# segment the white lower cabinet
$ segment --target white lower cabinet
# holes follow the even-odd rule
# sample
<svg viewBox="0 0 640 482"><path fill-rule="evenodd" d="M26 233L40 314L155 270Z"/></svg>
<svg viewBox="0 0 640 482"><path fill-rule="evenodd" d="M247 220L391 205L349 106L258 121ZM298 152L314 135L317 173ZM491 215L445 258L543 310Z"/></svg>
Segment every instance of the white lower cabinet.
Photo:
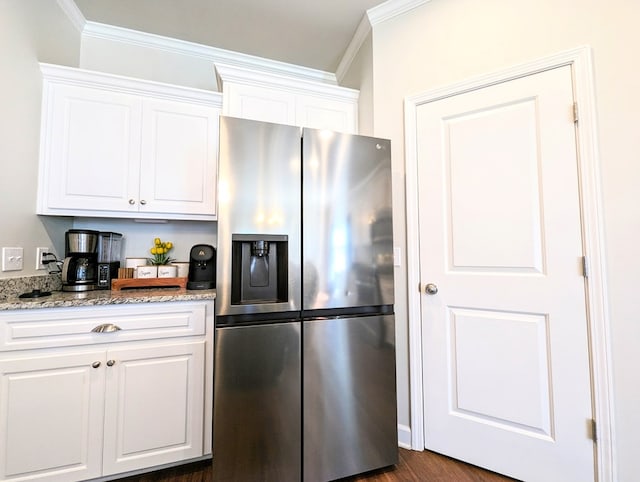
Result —
<svg viewBox="0 0 640 482"><path fill-rule="evenodd" d="M93 341L84 346L67 346L75 334L75 323L84 310L90 319L91 308L80 309L25 310L31 313L0 313L0 333L17 332L25 324L34 327L41 311L42 325L53 348L18 350L13 349L15 337L0 336L0 481L74 481L103 477L201 457L211 452L211 386L212 360L213 302L203 310L203 303L162 303L139 305L116 310L119 316L105 317L109 307L98 308L100 324L116 324L120 329L110 333L92 333ZM140 340L140 328L154 311L159 318L181 319L193 325L194 336L171 337L172 323L166 323L166 329L150 329L148 336L156 339ZM45 329L48 319L59 331ZM182 332L190 330L187 326L182 326ZM131 341L126 341L129 328ZM169 310L163 314L163 304Z"/></svg>
<svg viewBox="0 0 640 482"><path fill-rule="evenodd" d="M105 370L92 368L93 363L104 365L104 351L67 354L28 355L0 361L0 480L32 480L65 481L93 478L101 475Z"/></svg>
<svg viewBox="0 0 640 482"><path fill-rule="evenodd" d="M203 393L205 341L192 342L135 348L110 350L107 354L104 427L103 476L197 457L203 454Z"/></svg>

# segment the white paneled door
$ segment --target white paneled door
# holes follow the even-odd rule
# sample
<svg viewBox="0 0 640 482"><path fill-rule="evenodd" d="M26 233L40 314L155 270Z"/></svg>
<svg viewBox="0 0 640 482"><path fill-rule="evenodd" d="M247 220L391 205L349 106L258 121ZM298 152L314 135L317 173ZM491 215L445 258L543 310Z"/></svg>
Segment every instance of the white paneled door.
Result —
<svg viewBox="0 0 640 482"><path fill-rule="evenodd" d="M591 431L592 410L582 241L571 66L565 66L422 104L417 109L421 299L423 335L425 448L529 482L534 481L594 481L594 447Z"/></svg>

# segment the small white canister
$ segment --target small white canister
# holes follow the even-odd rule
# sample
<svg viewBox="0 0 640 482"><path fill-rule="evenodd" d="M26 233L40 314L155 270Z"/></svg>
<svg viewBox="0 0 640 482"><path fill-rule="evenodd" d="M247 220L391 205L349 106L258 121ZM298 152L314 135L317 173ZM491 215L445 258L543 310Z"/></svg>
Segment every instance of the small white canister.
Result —
<svg viewBox="0 0 640 482"><path fill-rule="evenodd" d="M132 268L136 269L139 266L147 265L147 258L141 258L127 257L125 261L125 267L128 268Z"/></svg>
<svg viewBox="0 0 640 482"><path fill-rule="evenodd" d="M158 275L158 266L152 265L146 265L144 266L138 266L136 270L136 278L156 278Z"/></svg>
<svg viewBox="0 0 640 482"><path fill-rule="evenodd" d="M158 275L157 273L158 278L169 278L176 277L177 275L178 268L176 266L172 265L159 265L158 268Z"/></svg>
<svg viewBox="0 0 640 482"><path fill-rule="evenodd" d="M189 263L187 262L175 262L171 264L177 267L177 277L188 277L189 269Z"/></svg>

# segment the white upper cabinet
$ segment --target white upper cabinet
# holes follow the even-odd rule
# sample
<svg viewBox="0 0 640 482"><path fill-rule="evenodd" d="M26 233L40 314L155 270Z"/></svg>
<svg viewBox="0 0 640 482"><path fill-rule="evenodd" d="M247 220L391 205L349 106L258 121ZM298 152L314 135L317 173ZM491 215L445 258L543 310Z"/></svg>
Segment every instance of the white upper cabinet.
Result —
<svg viewBox="0 0 640 482"><path fill-rule="evenodd" d="M41 64L43 75L43 104L37 213L50 215L163 219L216 220L216 206L218 125L222 101L222 94L64 67Z"/></svg>
<svg viewBox="0 0 640 482"><path fill-rule="evenodd" d="M224 65L217 63L216 69L223 96L223 114L231 116L276 123L331 130L350 133L357 133L358 91L326 83L290 78L283 75L269 74L235 66Z"/></svg>
<svg viewBox="0 0 640 482"><path fill-rule="evenodd" d="M280 124L295 125L296 113L295 96L289 92L280 91L270 88L252 85L229 82L224 84L223 99L223 114L231 116Z"/></svg>

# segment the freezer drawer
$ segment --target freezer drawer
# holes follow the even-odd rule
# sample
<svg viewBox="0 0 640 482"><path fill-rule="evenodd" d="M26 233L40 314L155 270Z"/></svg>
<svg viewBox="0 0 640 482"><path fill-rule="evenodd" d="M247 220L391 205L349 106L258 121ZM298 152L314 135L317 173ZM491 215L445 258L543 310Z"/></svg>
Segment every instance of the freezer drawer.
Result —
<svg viewBox="0 0 640 482"><path fill-rule="evenodd" d="M303 417L303 480L316 482L332 480L398 463L397 435L395 357L394 315L308 321L303 321L303 398L304 402Z"/></svg>
<svg viewBox="0 0 640 482"><path fill-rule="evenodd" d="M301 384L300 321L262 325L222 328L216 329L216 344L214 386L214 412L213 473L215 481L242 481L259 480L265 482L300 481L301 469Z"/></svg>

